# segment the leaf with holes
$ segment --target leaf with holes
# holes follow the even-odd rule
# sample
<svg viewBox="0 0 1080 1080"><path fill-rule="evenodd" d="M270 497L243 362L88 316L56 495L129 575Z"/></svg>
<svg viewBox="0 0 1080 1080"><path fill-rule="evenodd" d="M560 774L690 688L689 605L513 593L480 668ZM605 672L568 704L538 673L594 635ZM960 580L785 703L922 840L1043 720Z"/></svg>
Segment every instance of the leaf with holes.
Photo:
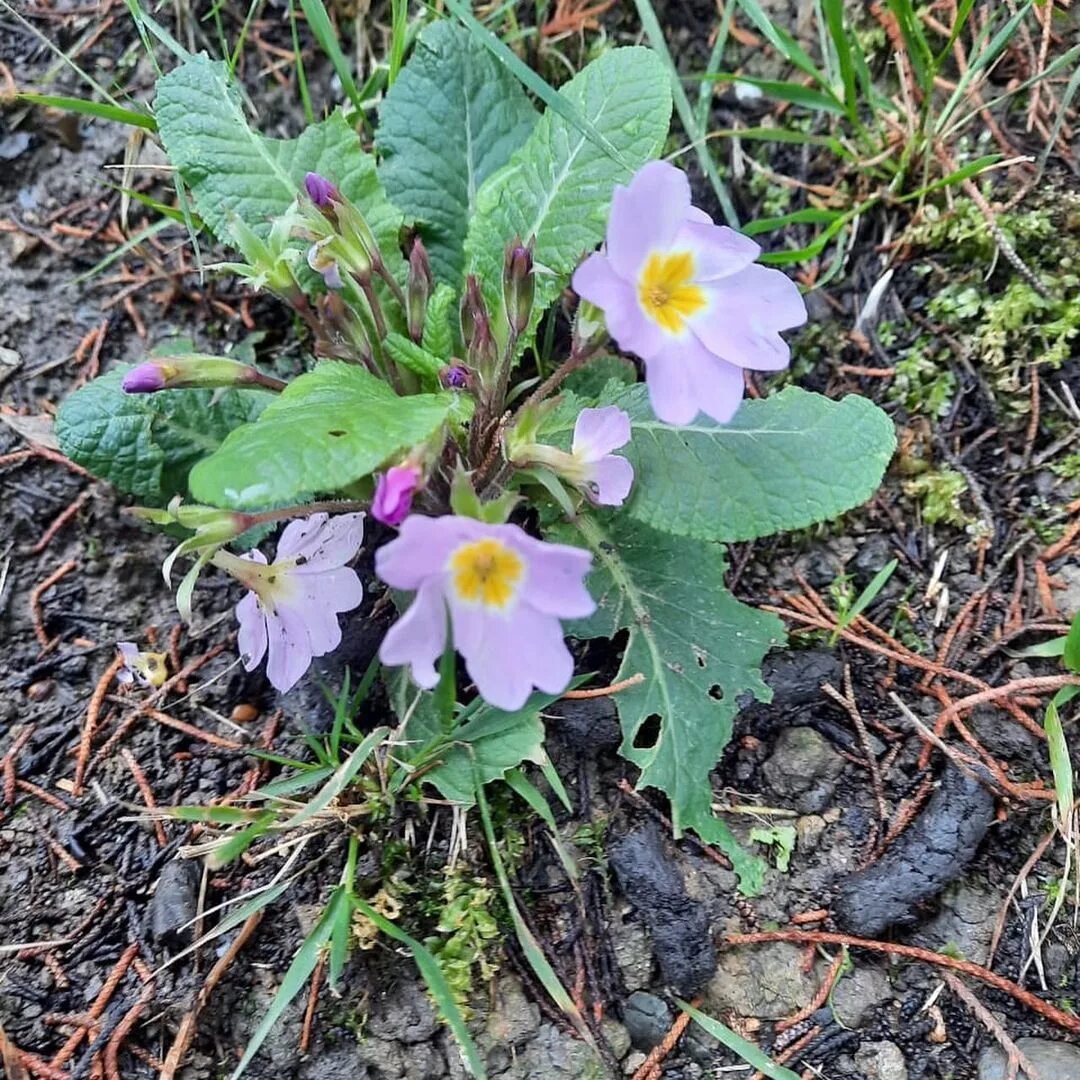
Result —
<svg viewBox="0 0 1080 1080"><path fill-rule="evenodd" d="M631 415L632 441L618 452L631 460L635 473L634 489L624 511L637 520L663 532L731 542L753 539L803 527L835 517L869 499L877 489L896 445L891 418L869 400L852 394L838 401L791 386L765 399L744 401L732 421L722 426L702 414L688 426L674 427L655 419L644 384L623 388L609 384L599 404L615 404ZM567 443L575 417L560 410L557 422L545 424L545 434Z"/></svg>
<svg viewBox="0 0 1080 1080"><path fill-rule="evenodd" d="M240 95L229 78L226 64L200 55L191 57L158 81L153 113L168 157L192 192L200 215L220 241L231 242L229 223L235 216L262 236L268 232L272 219L282 215L300 190L307 171L317 172L331 180L364 214L377 239L388 266L399 277L405 270L398 248L398 232L403 218L387 199L377 175L374 159L362 150L358 136L338 111L322 122L309 125L298 138L286 140L267 138L251 129L242 109Z"/></svg>
<svg viewBox="0 0 1080 1080"><path fill-rule="evenodd" d="M385 383L359 366L328 360L311 372L296 378L265 410L257 422L234 431L214 454L199 463L190 474L191 495L200 503L236 509L259 509L290 504L320 492L335 493L365 477L390 458L430 438L445 421L455 402L454 394L444 393L398 397Z"/></svg>
<svg viewBox="0 0 1080 1080"><path fill-rule="evenodd" d="M603 239L614 185L627 183L635 170L659 154L668 132L672 103L669 76L654 52L641 46L611 49L592 62L558 91L577 113L589 117L594 127L622 156L621 164L564 116L551 109L544 113L526 142L512 157L507 166L489 178L477 196L477 209L466 240L467 266L480 279L492 318L493 329L502 336L506 333L500 284L505 246L516 237L535 240L535 258L538 268L532 327L544 309L558 296L577 263Z"/></svg>
<svg viewBox="0 0 1080 1080"><path fill-rule="evenodd" d="M417 221L437 278L457 287L463 279L465 233L476 207L477 193L482 183L505 163L530 134L538 115L517 81L465 28L445 19L431 24L422 32L409 61L388 92L381 107L376 142L383 156L379 174L392 200L407 215Z"/></svg>
<svg viewBox="0 0 1080 1080"><path fill-rule="evenodd" d="M130 365L120 365L66 398L57 415L56 434L62 451L76 463L125 492L151 505L165 505L173 495L186 493L189 469L199 460L216 451L231 431L254 420L274 396L262 390L168 390L146 395L126 394L120 384Z"/></svg>
<svg viewBox="0 0 1080 1080"><path fill-rule="evenodd" d="M725 824L713 815L709 775L731 737L733 717L746 693L767 701L771 695L760 675L760 663L768 650L783 643L785 634L779 619L744 605L732 596L724 584L724 549L718 544L662 534L624 516L595 514L549 528L547 538L588 548L594 555L594 568L587 583L599 607L590 618L566 625L567 633L580 638L611 637L626 629L629 633L617 680L641 673L645 679L614 696L624 735L621 753L640 769L638 788L655 787L667 795L677 836L688 828L726 852L734 863L744 892L751 894L761 886L762 862L739 847ZM652 717L659 723L654 737L650 730Z"/></svg>

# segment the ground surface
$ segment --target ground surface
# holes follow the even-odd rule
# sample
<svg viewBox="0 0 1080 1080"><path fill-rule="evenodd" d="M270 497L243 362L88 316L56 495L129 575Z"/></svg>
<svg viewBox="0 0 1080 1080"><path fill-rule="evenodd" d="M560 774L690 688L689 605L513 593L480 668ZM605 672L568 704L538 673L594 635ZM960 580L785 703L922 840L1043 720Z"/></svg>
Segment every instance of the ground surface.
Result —
<svg viewBox="0 0 1080 1080"><path fill-rule="evenodd" d="M994 702L967 715L967 727L995 765L967 746L977 783L951 778L942 751L921 762L923 743L897 699L930 726L950 699L1019 678L1057 673L1056 661L1017 658L1016 651L1059 632L1080 607L1077 547L1058 543L1080 495L1063 462L1076 448L1080 367L1073 348L1059 368L1042 370L1034 420L1031 367L1012 379L985 361L978 314L946 326L926 305L948 282L966 275L990 302L1016 277L972 214L974 241L940 235L897 249L882 245L899 223L886 213L866 223L837 281L811 296L812 324L796 345L798 382L835 395L855 391L877 399L896 420L902 449L880 495L836 526L733 550L731 585L744 601L781 607L800 638L766 667L774 702L746 708L713 785L737 832L790 824L798 839L788 868L771 868L763 895L745 901L716 853L666 839L661 806L627 793L610 710L560 706L550 724L552 756L578 809L559 824L594 855L579 896L570 889L540 829L508 820L523 837L515 885L559 972L588 1006L607 1048L600 1057L570 1035L507 935L491 990L477 980L472 1019L493 1076L553 1079L633 1073L674 1022L674 990L779 1055L809 1032L789 1064L831 1078L1004 1076L993 1037L934 965L856 948L829 1001L820 993L838 947L786 942L724 945L727 935L798 924L939 950L974 963L991 968L1069 1015L1080 996L1080 947L1070 900L1031 963L1026 962L1046 920L1041 905L1062 874L1063 844L1050 842L1012 896L1014 880L1051 826L1046 743ZM178 332L219 347L261 327L271 352L293 349L281 311L190 272L181 232L167 232L84 283L73 281L142 226L144 210L132 204L122 233L118 184L128 139L120 127L9 105L0 116L0 579L4 663L0 677L0 754L6 753L0 843L0 1026L8 1042L48 1066L89 1011L93 1036L60 1057L64 1076L98 1075L98 1060L125 1077L152 1075L223 949L211 945L162 969L190 940L189 918L270 879L281 861L208 873L176 853L197 838L193 827L132 820L147 794L163 805L225 799L266 773L250 748L302 755L298 722L319 722L318 692L280 706L259 676L247 677L235 663L226 583L207 578L198 634L181 629L158 570L169 545L126 518L114 493L49 455L43 420L83 380ZM323 992L306 1052L300 1051L306 994L286 1012L249 1075L386 1080L464 1075L408 961L382 946L353 954L339 998ZM198 1022L184 1075L227 1076L271 999L333 876L314 874L277 902L229 967ZM28 9L30 20L92 73L150 91L152 77L123 11L53 7ZM1080 1077L1068 1031L1007 992L967 980L1010 1037L1055 1040L1022 1046L1045 1080ZM242 70L267 132L296 133L300 116L274 46L288 46L288 26L277 10L253 25L258 40ZM1075 175L1053 159L1049 176L1014 208L1048 227L1017 224L1018 246L1041 274L1040 254L1076 235ZM191 677L155 705L102 681L120 639L159 644ZM19 86L76 88L76 81L26 28L0 14L0 59ZM675 3L663 17L674 49L691 69L703 66L714 7ZM716 1076L739 1059L693 1029L664 1061L664 1077ZM864 614L835 642L827 635L845 574L855 595L894 556L900 567ZM930 467L962 478L952 520L934 522L931 501L910 485ZM852 332L871 287L890 264L897 270L876 321ZM728 94L715 102L715 126L732 126L743 108ZM1029 178L1002 173L994 202L1004 206ZM734 191L748 218L760 212L760 193L747 182ZM906 910L908 925L880 925L887 903ZM438 831L428 870L437 875L448 838ZM139 187L169 195L148 168L135 174ZM620 36L632 18L616 8L608 29ZM824 682L843 695L847 676L854 708L827 696ZM315 63L314 88L332 100L333 88ZM943 372L950 381L943 402L930 397ZM943 736L952 755L966 747L954 730ZM1075 724L1066 725L1073 760L1080 756ZM781 145L774 167L793 169ZM475 879L491 877L476 852ZM1040 720L1038 700L1018 706ZM888 898L906 888L918 903ZM796 1026L782 1022L814 1005Z"/></svg>

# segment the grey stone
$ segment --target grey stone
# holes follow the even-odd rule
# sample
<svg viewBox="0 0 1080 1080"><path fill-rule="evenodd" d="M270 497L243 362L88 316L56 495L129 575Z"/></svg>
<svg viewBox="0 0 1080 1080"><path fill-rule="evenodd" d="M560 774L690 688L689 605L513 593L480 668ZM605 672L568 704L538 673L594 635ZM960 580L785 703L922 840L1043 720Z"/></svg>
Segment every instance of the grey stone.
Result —
<svg viewBox="0 0 1080 1080"><path fill-rule="evenodd" d="M880 1004L891 999L892 990L888 977L879 967L861 966L856 968L852 974L841 979L834 989L831 996L833 1011L841 1023L847 1028L859 1028L870 1013Z"/></svg>
<svg viewBox="0 0 1080 1080"><path fill-rule="evenodd" d="M790 799L794 796L795 807L803 814L820 813L831 800L835 785L844 768L844 761L832 748L828 741L815 730L808 727L791 727L781 732L773 752L762 768L766 781L777 795Z"/></svg>
<svg viewBox="0 0 1080 1080"><path fill-rule="evenodd" d="M856 1064L866 1076L878 1080L908 1080L908 1072L903 1054L897 1045L888 1041L862 1043L855 1055Z"/></svg>
<svg viewBox="0 0 1080 1080"><path fill-rule="evenodd" d="M484 1034L489 1045L511 1047L525 1040L536 1032L540 1024L540 1012L538 1006L526 997L520 980L512 974L504 973L499 976L496 986L495 1005L487 1019Z"/></svg>
<svg viewBox="0 0 1080 1080"><path fill-rule="evenodd" d="M408 1045L426 1042L432 1038L438 1029L438 1022L435 1012L427 995L418 983L403 981L391 987L387 993L379 996L377 1008L372 1009L368 1025L369 1032L374 1038L393 1039Z"/></svg>
<svg viewBox="0 0 1080 1080"><path fill-rule="evenodd" d="M516 1055L508 1068L500 1074L506 1080L605 1080L605 1069L595 1052L585 1043L545 1023L540 1029L535 1038L526 1043Z"/></svg>
<svg viewBox="0 0 1080 1080"><path fill-rule="evenodd" d="M624 1006L623 1015L623 1022L630 1036L631 1043L636 1049L648 1051L655 1047L663 1038L671 1026L673 1020L670 1008L661 998L643 991L636 991L629 996Z"/></svg>
<svg viewBox="0 0 1080 1080"><path fill-rule="evenodd" d="M614 918L610 935L616 960L627 988L631 991L651 985L654 962L651 945L645 927L628 910Z"/></svg>
<svg viewBox="0 0 1080 1080"><path fill-rule="evenodd" d="M396 1041L390 1039L368 1038L358 1043L356 1051L356 1062L365 1067L381 1080L404 1080L406 1073L406 1059L405 1048Z"/></svg>
<svg viewBox="0 0 1080 1080"><path fill-rule="evenodd" d="M1080 565L1073 563L1067 563L1054 572L1054 576L1058 578L1064 587L1059 591L1055 593L1054 599L1061 614L1067 618L1073 618L1080 610Z"/></svg>
<svg viewBox="0 0 1080 1080"><path fill-rule="evenodd" d="M803 951L796 945L783 941L722 952L719 959L719 969L707 987L702 1011L716 1015L728 1009L742 1016L773 1020L779 1020L795 1012L812 998L818 987L818 980L813 973L804 973L802 967Z"/></svg>
<svg viewBox="0 0 1080 1080"><path fill-rule="evenodd" d="M1068 1043L1037 1038L1021 1038L1016 1041L1017 1048L1028 1060L1042 1080L1080 1080L1080 1047ZM1004 1080L1007 1075L1007 1056L997 1044L986 1048L980 1056L978 1063L978 1080ZM1021 1070L1017 1080L1029 1080L1027 1073Z"/></svg>
<svg viewBox="0 0 1080 1080"><path fill-rule="evenodd" d="M957 949L963 958L978 964L985 964L989 955L989 946L1001 901L999 896L982 885L971 881L960 881L951 886L942 894L941 909L937 915L920 929L915 938L916 944L938 950L948 947Z"/></svg>
<svg viewBox="0 0 1080 1080"><path fill-rule="evenodd" d="M621 1060L631 1049L631 1039L630 1034L624 1025L611 1018L605 1018L601 1025L601 1031L616 1059Z"/></svg>
<svg viewBox="0 0 1080 1080"><path fill-rule="evenodd" d="M166 864L162 870L155 890L149 904L149 920L152 935L156 942L179 933L196 915L201 873L200 864L192 861L178 858Z"/></svg>

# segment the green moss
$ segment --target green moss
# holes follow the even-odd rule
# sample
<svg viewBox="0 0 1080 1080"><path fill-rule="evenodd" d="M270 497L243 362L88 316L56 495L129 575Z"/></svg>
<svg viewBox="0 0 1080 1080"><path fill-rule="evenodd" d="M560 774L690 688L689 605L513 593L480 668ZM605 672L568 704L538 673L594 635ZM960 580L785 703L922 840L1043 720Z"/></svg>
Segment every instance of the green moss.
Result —
<svg viewBox="0 0 1080 1080"><path fill-rule="evenodd" d="M961 497L969 488L962 474L946 467L925 472L905 482L904 490L907 495L920 501L923 519L927 524L948 523L963 527L973 520L960 504Z"/></svg>

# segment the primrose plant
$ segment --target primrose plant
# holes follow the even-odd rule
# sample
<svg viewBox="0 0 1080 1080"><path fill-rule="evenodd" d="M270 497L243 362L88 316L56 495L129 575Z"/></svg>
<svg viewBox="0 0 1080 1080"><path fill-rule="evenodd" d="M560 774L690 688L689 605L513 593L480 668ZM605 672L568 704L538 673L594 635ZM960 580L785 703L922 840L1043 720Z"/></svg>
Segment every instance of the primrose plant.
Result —
<svg viewBox="0 0 1080 1080"><path fill-rule="evenodd" d="M160 80L153 110L159 138L190 195L189 218L239 255L215 268L280 297L294 312L312 361L295 377L257 367L252 356L208 356L176 348L95 380L63 404L57 430L65 452L142 503L135 513L186 535L166 563L194 559L176 594L181 612L190 618L199 571L212 563L238 582L238 648L245 664L285 692L343 639L339 616L360 606L364 588L351 564L365 539L374 544L374 577L390 590L400 613L383 640L379 657L409 704L400 751L454 652L463 659L465 691L528 726L528 738L497 733L477 753L490 780L541 754L539 708L567 689L576 672L569 640L622 637L616 701L625 735L622 752L640 769L639 783L665 792L676 830L692 829L731 853L746 890L755 889L762 864L739 849L711 809L710 772L727 742L740 698L767 696L759 661L784 635L777 619L739 603L725 587L725 545L832 518L873 494L893 449L892 424L873 404L855 395L836 402L792 387L744 402L745 371L779 372L790 360L783 333L806 321L800 290L781 271L760 266L758 245L693 205L687 175L659 158L669 134L672 91L664 65L645 47L610 48L565 85L542 115L506 69L464 29L439 21L427 28L381 104L372 149L364 150L354 117L338 111L291 140L268 139L250 128L223 64L192 55ZM278 522L285 523L272 559L258 549Z"/></svg>

